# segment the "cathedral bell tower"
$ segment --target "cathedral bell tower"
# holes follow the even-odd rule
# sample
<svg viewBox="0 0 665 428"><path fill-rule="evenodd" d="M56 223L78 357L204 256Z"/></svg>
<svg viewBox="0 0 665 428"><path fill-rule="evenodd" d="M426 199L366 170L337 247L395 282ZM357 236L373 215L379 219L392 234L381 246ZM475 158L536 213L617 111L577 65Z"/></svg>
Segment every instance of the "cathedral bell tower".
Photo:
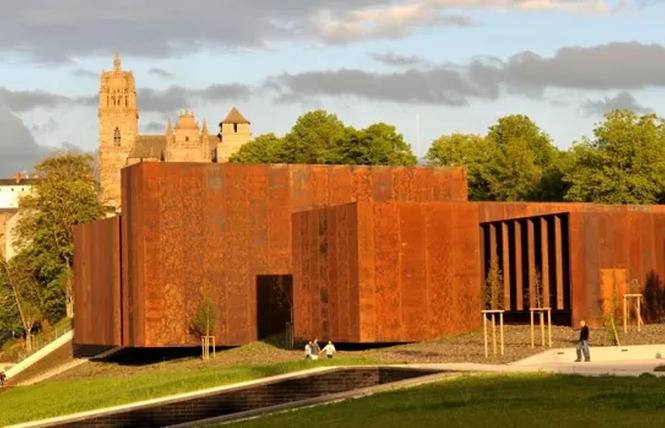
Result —
<svg viewBox="0 0 665 428"><path fill-rule="evenodd" d="M119 207L121 202L121 182L120 171L127 163L127 158L135 143L138 132L138 113L136 99L135 81L131 71L123 71L118 53L115 54L113 71L102 71L99 95L99 108L98 112L99 124L99 148L100 180L103 202L114 207Z"/></svg>

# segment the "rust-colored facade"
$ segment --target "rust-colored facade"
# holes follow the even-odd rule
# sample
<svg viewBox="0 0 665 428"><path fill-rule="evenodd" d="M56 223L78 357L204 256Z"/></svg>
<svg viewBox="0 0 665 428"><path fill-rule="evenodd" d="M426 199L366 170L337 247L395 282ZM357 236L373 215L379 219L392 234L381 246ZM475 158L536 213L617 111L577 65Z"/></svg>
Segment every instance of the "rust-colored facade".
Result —
<svg viewBox="0 0 665 428"><path fill-rule="evenodd" d="M614 294L602 288L603 271L622 270L628 278L636 279L638 289L632 291L645 293L649 314L654 316L659 309L655 303L657 294L662 293L665 274L665 206L612 206L584 204L483 203L479 206L484 262L482 268L486 272L493 257L497 258L502 269L507 311L526 311L534 304L534 287L536 275L540 275L543 286L543 306L552 308L554 312L571 312L573 325L584 319L592 326L599 326L602 321L602 307L611 303L607 301L616 297L620 306L627 284L620 284Z"/></svg>
<svg viewBox="0 0 665 428"><path fill-rule="evenodd" d="M121 326L122 310L121 305L120 264L120 217L114 217L74 227L74 274L75 278L74 297L74 329L77 343L116 346L122 345Z"/></svg>
<svg viewBox="0 0 665 428"><path fill-rule="evenodd" d="M543 299L561 316L576 324L581 318L597 326L610 291L627 289L622 279L632 275L655 296L665 275L665 210L660 207L598 206L589 204L499 203L467 203L466 171L458 168L357 167L344 166L200 164L188 163L142 163L123 169L122 217L78 226L75 233L75 342L90 344L119 344L132 347L192 346L200 343L189 327L204 294L212 298L217 314L213 330L218 345L235 346L255 341L290 313L296 340L331 338L339 342L369 343L418 341L471 330L480 326L483 288L489 264L496 259L502 271L507 313L524 316L535 303L533 289L537 277L543 282ZM288 284L289 311L263 300L280 300L275 284Z"/></svg>
<svg viewBox="0 0 665 428"><path fill-rule="evenodd" d="M217 309L217 321L213 330L219 345L239 345L257 340L257 277L263 275L290 275L292 254L291 237L291 215L295 212L359 201L465 201L467 192L466 172L458 168L411 168L281 165L186 164L182 163L142 163L123 169L123 212L121 217L122 261L121 301L123 346L143 347L194 345L198 339L190 332L190 324L204 293L211 295ZM94 282L77 276L77 290L95 286ZM83 312L78 316L81 323L96 323Z"/></svg>
<svg viewBox="0 0 665 428"><path fill-rule="evenodd" d="M467 331L480 326L480 316L471 316L480 306L480 260L477 210L475 204L439 202L360 202L293 214L293 262L295 310L295 337L301 339L322 336L343 342L368 343L404 342L431 339L447 334Z"/></svg>

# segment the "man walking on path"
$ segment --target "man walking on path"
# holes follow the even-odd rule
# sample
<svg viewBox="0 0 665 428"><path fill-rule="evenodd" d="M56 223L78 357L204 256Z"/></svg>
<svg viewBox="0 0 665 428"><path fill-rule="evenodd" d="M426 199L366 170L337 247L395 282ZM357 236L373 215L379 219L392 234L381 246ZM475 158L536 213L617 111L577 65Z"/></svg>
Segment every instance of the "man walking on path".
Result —
<svg viewBox="0 0 665 428"><path fill-rule="evenodd" d="M580 323L581 328L579 341L576 346L577 360L576 358L575 362L580 362L582 358L582 351L584 355L584 362L590 362L589 343L589 330L584 320L583 319Z"/></svg>

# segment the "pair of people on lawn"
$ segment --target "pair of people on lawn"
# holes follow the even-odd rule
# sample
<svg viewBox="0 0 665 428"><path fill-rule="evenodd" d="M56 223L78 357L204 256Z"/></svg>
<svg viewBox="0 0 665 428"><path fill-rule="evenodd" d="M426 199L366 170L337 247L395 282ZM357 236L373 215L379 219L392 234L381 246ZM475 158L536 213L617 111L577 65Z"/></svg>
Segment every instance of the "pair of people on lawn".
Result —
<svg viewBox="0 0 665 428"><path fill-rule="evenodd" d="M581 327L579 340L576 346L576 350L577 358L574 362L578 362L582 361L582 353L584 356L584 362L590 362L589 339L589 330L584 320L580 321L580 327ZM328 341L327 345L321 350L318 344L318 339L314 339L313 341L309 341L305 346L305 359L317 360L321 353L325 352L328 359L332 358L336 350L331 341Z"/></svg>
<svg viewBox="0 0 665 428"><path fill-rule="evenodd" d="M335 346L333 345L331 341L328 341L327 345L321 350L318 343L318 339L315 338L313 341L308 342L305 346L305 359L317 360L321 353L325 352L328 359L333 358L333 356L336 352Z"/></svg>

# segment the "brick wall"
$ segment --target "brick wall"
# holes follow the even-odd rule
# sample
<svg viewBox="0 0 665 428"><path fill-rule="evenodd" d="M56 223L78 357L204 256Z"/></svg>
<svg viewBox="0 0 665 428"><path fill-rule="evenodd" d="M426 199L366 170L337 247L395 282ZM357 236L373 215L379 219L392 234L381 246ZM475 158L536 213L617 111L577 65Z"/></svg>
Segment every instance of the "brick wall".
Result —
<svg viewBox="0 0 665 428"><path fill-rule="evenodd" d="M319 374L302 376L270 383L213 393L200 397L161 404L151 405L135 409L53 426L67 427L163 426L184 423L287 403L399 381L436 373L437 371L430 370L379 368L348 368L333 370Z"/></svg>

